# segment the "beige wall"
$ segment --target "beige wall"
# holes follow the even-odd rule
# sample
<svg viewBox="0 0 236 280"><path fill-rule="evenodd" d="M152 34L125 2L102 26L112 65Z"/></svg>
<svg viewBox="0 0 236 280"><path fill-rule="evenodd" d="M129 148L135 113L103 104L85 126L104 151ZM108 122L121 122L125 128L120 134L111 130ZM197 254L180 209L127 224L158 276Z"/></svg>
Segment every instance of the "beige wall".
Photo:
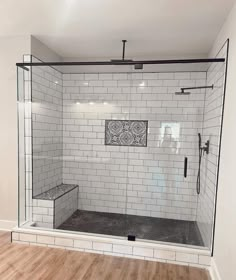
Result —
<svg viewBox="0 0 236 280"><path fill-rule="evenodd" d="M31 36L31 54L32 54L39 59L46 62L49 61L47 62L61 61L62 59L58 54L53 51L40 41L36 38L33 36Z"/></svg>
<svg viewBox="0 0 236 280"><path fill-rule="evenodd" d="M236 170L236 144L236 92L236 3L224 25L215 43L211 55L215 54L227 39L230 38L229 58L227 82L227 86L224 117L223 132L220 167L219 182L217 208L216 230L215 233L214 260L220 276L222 280L236 280L236 272L235 268L236 264L236 220L235 216L236 210L236 183L234 175Z"/></svg>
<svg viewBox="0 0 236 280"><path fill-rule="evenodd" d="M0 37L0 94L1 98L0 105L0 125L1 129L0 146L0 228L11 226L17 219L17 102L16 79L16 67L15 63L18 61L22 61L22 55L25 53L30 53L30 36L24 37ZM3 221L13 221L3 223Z"/></svg>
<svg viewBox="0 0 236 280"><path fill-rule="evenodd" d="M59 56L43 44L38 40L32 36L15 36L13 37L0 37L0 93L1 97L0 106L0 125L1 129L0 146L0 228L10 228L17 222L17 197L18 167L17 144L17 87L16 62L21 62L24 54L32 54L42 60L49 61L57 61L62 59Z"/></svg>

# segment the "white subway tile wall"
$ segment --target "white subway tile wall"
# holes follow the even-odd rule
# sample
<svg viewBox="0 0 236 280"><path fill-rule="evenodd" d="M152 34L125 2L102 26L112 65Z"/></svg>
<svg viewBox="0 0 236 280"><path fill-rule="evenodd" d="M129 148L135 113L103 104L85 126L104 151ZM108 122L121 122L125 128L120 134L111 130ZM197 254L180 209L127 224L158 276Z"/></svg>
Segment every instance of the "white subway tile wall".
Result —
<svg viewBox="0 0 236 280"><path fill-rule="evenodd" d="M32 67L32 122L33 144L33 195L35 196L44 192L62 183L62 75L56 70L47 66L42 67Z"/></svg>
<svg viewBox="0 0 236 280"><path fill-rule="evenodd" d="M56 248L60 248L70 250L76 250L84 252L103 254L117 256L163 262L200 267L207 269L210 265L211 259L210 252L206 250L199 250L192 248L187 248L157 244L150 244L137 241L136 242L132 242L125 240L112 239L87 236L80 236L63 233L49 232L34 232L26 230L15 230L12 234L12 242L30 245L46 246Z"/></svg>
<svg viewBox="0 0 236 280"><path fill-rule="evenodd" d="M55 218L54 225L56 229L59 226L71 216L78 208L78 188L74 188L76 189L71 190L55 200L55 209L54 207L55 214Z"/></svg>
<svg viewBox="0 0 236 280"><path fill-rule="evenodd" d="M52 200L45 200L33 199L32 218L33 222L35 222L37 227L40 227L53 229L54 227L54 201Z"/></svg>
<svg viewBox="0 0 236 280"><path fill-rule="evenodd" d="M36 227L48 228L52 229L58 227L72 215L78 208L78 188L76 188L66 193L54 200L33 199L33 207L32 222L36 223Z"/></svg>
<svg viewBox="0 0 236 280"><path fill-rule="evenodd" d="M197 167L197 134L202 128L205 90L194 90L190 96L176 96L175 92L180 91L180 87L189 86L200 86L206 84L206 72L184 72L180 73L110 73L88 74L63 74L63 182L80 185L79 200L79 209L105 212L124 213L147 216L191 220L196 220L197 200L195 186ZM113 147L104 145L105 125L105 119L148 120L148 142L147 147ZM184 156L188 157L188 177L183 178Z"/></svg>
<svg viewBox="0 0 236 280"><path fill-rule="evenodd" d="M203 135L203 145L208 139L210 142L210 148L208 156L205 154L202 159L201 172L201 192L198 199L197 221L205 246L210 247L212 238L215 207L215 201L217 177L217 173L219 154L219 149L221 126L223 104L226 63L212 63L207 72L207 85L211 85L214 84L214 89L207 90L204 110ZM222 57L226 58L227 54L227 46L224 46L222 50L219 52L218 57Z"/></svg>

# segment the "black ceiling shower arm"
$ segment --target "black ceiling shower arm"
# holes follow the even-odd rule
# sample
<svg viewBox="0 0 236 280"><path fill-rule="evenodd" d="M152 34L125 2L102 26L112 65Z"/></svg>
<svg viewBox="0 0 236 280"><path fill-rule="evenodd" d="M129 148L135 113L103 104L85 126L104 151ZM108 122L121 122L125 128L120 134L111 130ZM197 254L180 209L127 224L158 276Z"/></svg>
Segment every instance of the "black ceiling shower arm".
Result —
<svg viewBox="0 0 236 280"><path fill-rule="evenodd" d="M123 46L122 59L124 62L125 58L125 49L127 40L122 40Z"/></svg>
<svg viewBox="0 0 236 280"><path fill-rule="evenodd" d="M129 60L125 60L125 56L126 44L127 40L122 40L123 45L122 60L124 62L130 61L131 62L134 60L130 59L132 60L127 59ZM134 68L135 70L139 70L143 69L143 64L139 63L138 64L134 64Z"/></svg>
<svg viewBox="0 0 236 280"><path fill-rule="evenodd" d="M122 40L122 58L120 59L111 59L111 62L110 60L109 65L123 65L124 64L131 65L128 63L132 63L134 61L131 59L125 59L125 55L126 47L127 40ZM101 64L103 65L107 65L109 64L106 64L106 62L99 62L101 63L105 63L105 64Z"/></svg>

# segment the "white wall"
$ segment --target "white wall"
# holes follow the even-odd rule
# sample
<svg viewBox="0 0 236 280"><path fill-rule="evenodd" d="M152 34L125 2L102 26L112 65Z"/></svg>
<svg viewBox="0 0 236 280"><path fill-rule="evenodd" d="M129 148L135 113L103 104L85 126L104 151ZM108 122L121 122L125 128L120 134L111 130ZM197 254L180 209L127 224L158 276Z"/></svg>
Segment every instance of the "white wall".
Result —
<svg viewBox="0 0 236 280"><path fill-rule="evenodd" d="M0 107L0 125L1 129L0 146L0 222L0 228L4 228L11 227L17 219L17 102L16 79L16 68L15 63L22 60L24 53L30 53L30 36L20 37L0 37L0 94L1 98ZM11 221L9 223L5 221Z"/></svg>
<svg viewBox="0 0 236 280"><path fill-rule="evenodd" d="M228 69L227 88L225 106L224 120L220 167L219 182L217 208L217 213L215 237L214 256L214 260L215 262L222 280L232 280L236 279L236 272L235 268L236 264L236 220L235 216L236 210L236 188L234 175L236 168L235 160L236 156L236 133L235 129L236 121L236 84L235 80L236 74L236 3L224 25L214 45L211 55L216 54L227 38L230 38L229 60Z"/></svg>

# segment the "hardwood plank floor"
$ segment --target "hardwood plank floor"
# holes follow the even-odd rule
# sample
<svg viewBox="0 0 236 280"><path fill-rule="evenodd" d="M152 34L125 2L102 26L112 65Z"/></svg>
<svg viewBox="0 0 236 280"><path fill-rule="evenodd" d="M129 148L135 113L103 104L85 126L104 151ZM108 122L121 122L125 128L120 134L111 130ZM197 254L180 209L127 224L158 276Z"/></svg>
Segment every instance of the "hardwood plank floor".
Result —
<svg viewBox="0 0 236 280"><path fill-rule="evenodd" d="M21 245L23 244L10 244L10 232L0 232L0 280L6 280L76 280L209 280L210 278L208 274L205 270L201 269L162 263L140 260L94 254L44 247Z"/></svg>

